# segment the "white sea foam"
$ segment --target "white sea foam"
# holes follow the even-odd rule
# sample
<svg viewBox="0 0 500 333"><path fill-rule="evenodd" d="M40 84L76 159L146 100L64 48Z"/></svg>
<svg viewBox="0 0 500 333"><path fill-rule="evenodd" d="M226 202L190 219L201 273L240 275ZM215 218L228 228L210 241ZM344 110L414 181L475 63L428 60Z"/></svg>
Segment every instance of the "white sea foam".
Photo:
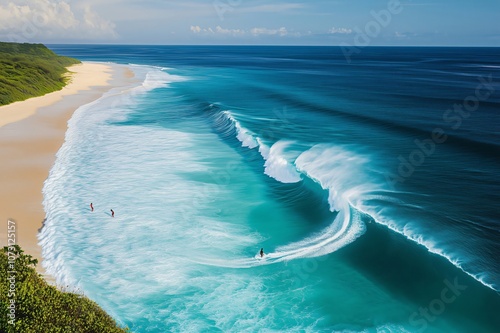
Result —
<svg viewBox="0 0 500 333"><path fill-rule="evenodd" d="M42 247L44 258L43 264L49 273L55 276L58 283L62 285L71 285L78 286L78 279L74 274L72 270L68 270L68 260L72 255L70 251L73 247L68 242L69 237L63 237L77 232L90 221L85 219L81 211L68 211L69 207L81 206L83 203L76 202L71 193L78 198L79 193L92 193L90 187L93 183L93 179L87 179L85 174L78 173L79 165L88 165L96 162L96 167L109 171L109 175L115 172L106 168L108 160L107 154L116 161L122 159L122 156L114 154L113 151L107 151L109 146L102 145L109 137L107 122L124 120L128 109L136 96L180 79L153 67L142 66L134 69L136 77L143 78L143 83L113 89L97 100L81 107L77 110L69 121L64 144L58 152L56 161L44 185L44 207L47 214L45 224L39 235L39 241Z"/></svg>
<svg viewBox="0 0 500 333"><path fill-rule="evenodd" d="M258 145L258 143L256 139L256 135L249 130L241 126L241 125L234 117L231 113L230 111L224 111L223 113L232 121L236 129L237 133L237 139L242 143L242 147L246 147L250 149L255 149Z"/></svg>
<svg viewBox="0 0 500 333"><path fill-rule="evenodd" d="M293 164L289 163L283 156L283 152L290 143L286 141L279 141L274 144L270 148L259 140L259 151L265 160L265 174L283 183L295 183L301 181L301 177L299 173Z"/></svg>
<svg viewBox="0 0 500 333"><path fill-rule="evenodd" d="M295 183L301 181L301 177L295 166L287 161L283 155L284 150L291 143L287 141L279 141L275 143L270 147L263 142L256 134L243 127L230 111L224 111L223 113L235 126L237 134L237 138L242 144L242 146L251 149L257 148L264 159L265 174L283 183Z"/></svg>
<svg viewBox="0 0 500 333"><path fill-rule="evenodd" d="M169 83L175 82L179 82L187 80L187 78L181 76L169 74L162 70L155 70L153 71L148 71L146 78L143 82L142 85L146 90L150 90L165 87L167 87Z"/></svg>

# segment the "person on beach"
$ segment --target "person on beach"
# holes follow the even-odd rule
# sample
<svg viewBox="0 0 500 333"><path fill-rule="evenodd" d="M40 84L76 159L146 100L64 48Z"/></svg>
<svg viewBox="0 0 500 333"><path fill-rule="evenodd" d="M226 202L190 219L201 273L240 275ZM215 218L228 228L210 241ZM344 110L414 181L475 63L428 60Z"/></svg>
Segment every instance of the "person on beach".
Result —
<svg viewBox="0 0 500 333"><path fill-rule="evenodd" d="M113 209L109 210L111 211L111 216L114 217L114 213Z"/></svg>
<svg viewBox="0 0 500 333"><path fill-rule="evenodd" d="M92 203L90 203L90 208L92 213L94 210L94 208Z"/></svg>
<svg viewBox="0 0 500 333"><path fill-rule="evenodd" d="M263 247L262 249L261 247L260 254L261 259L264 255Z"/></svg>

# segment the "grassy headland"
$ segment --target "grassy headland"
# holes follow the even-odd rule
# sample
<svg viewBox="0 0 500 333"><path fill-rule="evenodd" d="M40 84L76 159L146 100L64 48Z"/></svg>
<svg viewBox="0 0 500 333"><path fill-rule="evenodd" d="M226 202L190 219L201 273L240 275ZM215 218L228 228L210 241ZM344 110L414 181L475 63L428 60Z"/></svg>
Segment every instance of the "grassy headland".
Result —
<svg viewBox="0 0 500 333"><path fill-rule="evenodd" d="M66 67L71 65L80 63L79 60L63 56L59 56L42 44L26 44L0 42L0 106L12 103L12 102L25 100L32 97L41 96L54 91L62 89L66 83L66 79L64 75L67 71Z"/></svg>
<svg viewBox="0 0 500 333"><path fill-rule="evenodd" d="M78 294L60 291L56 288L47 284L43 278L36 272L35 267L37 260L23 253L18 245L6 247L0 250L0 332L70 332L74 333L89 332L124 333L129 331L117 326L114 320L108 315L94 302L84 296Z"/></svg>

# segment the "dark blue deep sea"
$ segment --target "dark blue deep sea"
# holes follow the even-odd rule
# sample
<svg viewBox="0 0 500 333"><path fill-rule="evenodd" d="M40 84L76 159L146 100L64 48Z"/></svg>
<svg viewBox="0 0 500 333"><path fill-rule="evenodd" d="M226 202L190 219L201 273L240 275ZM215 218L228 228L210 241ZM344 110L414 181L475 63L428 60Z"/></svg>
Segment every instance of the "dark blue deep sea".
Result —
<svg viewBox="0 0 500 333"><path fill-rule="evenodd" d="M500 48L364 48L347 63L339 47L49 45L55 52L85 60L126 65L136 74L137 82L126 89L111 91L98 100L77 110L70 123L64 144L44 188L47 221L40 235L47 269L60 283L78 288L108 311L118 322L136 332L500 332L500 52ZM117 214L112 223L106 214L111 207ZM88 203L93 202L97 212L88 213ZM257 254L261 247L267 255L262 258Z"/></svg>

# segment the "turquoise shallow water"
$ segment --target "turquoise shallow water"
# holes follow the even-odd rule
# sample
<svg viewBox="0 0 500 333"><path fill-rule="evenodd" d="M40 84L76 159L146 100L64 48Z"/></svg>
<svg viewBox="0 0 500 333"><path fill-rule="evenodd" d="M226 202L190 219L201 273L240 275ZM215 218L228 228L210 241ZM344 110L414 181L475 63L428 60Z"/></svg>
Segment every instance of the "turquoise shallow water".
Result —
<svg viewBox="0 0 500 333"><path fill-rule="evenodd" d="M127 63L143 83L126 92L111 92L99 100L78 110L71 120L66 139L44 188L47 222L40 236L47 268L60 283L78 288L105 308L117 321L139 332L495 332L500 323L494 315L500 308L498 291L499 263L498 193L499 147L498 49L397 49L369 48L349 66L336 48L81 46L51 46L55 51L85 60ZM478 92L490 92L467 117L447 110ZM437 127L447 136L443 143L429 141ZM256 254L262 246L267 254L262 260ZM88 203L94 203L95 213L88 212ZM112 220L108 213L112 207L117 215Z"/></svg>

